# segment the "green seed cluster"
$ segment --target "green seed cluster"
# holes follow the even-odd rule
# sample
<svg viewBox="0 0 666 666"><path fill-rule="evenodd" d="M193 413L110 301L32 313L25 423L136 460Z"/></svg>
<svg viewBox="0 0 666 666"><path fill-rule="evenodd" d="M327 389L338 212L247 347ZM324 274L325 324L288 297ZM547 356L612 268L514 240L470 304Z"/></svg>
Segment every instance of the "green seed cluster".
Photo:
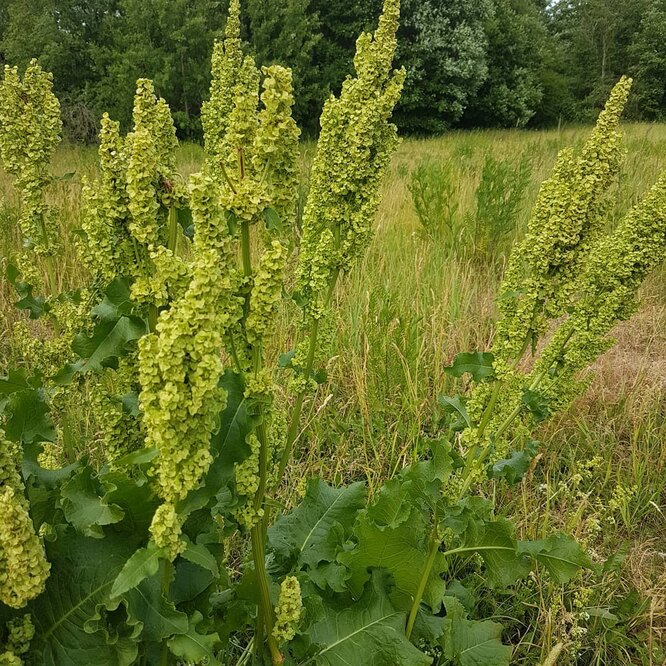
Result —
<svg viewBox="0 0 666 666"><path fill-rule="evenodd" d="M173 561L183 549L185 543L180 539L181 529L181 523L174 506L172 503L166 502L158 507L155 513L150 527L150 531L154 542L159 548L163 548L168 558Z"/></svg>
<svg viewBox="0 0 666 666"><path fill-rule="evenodd" d="M161 312L155 333L143 337L139 343L139 373L141 388L140 399L147 445L156 447L159 452L156 467L158 489L165 502L172 506L198 484L210 465L209 439L217 414L224 404L225 394L217 385L223 369L220 354L225 332L231 322L233 279L228 267L232 259L232 247L226 220L218 204L218 189L213 181L203 175L192 176L190 202L195 227L194 258L191 268L192 278L184 294L167 309ZM161 524L162 518L172 515L165 509L153 521L152 533L164 538L160 530L173 527L172 523Z"/></svg>
<svg viewBox="0 0 666 666"><path fill-rule="evenodd" d="M172 286L176 291L181 287L185 270L181 261L165 248L168 238L168 208L182 206L187 196L175 172L175 152L177 145L175 129L168 106L164 100L155 96L152 81L139 78L134 101L133 132L121 138L119 125L105 114L102 119L100 134L100 177L92 183L84 183L82 228L87 239L79 250L92 272L106 282L117 276L133 279L132 296L138 302L161 306L170 301L171 279L181 284Z"/></svg>
<svg viewBox="0 0 666 666"><path fill-rule="evenodd" d="M319 317L324 309L326 294L322 287L329 284L335 271L348 270L353 262L367 247L372 234L372 225L379 203L379 188L398 140L396 127L388 122L402 89L405 71L391 71L396 45L396 33L399 17L399 0L385 0L384 9L374 36L366 32L359 37L354 61L357 77L345 80L339 99L332 96L326 101L321 118L321 132L312 168L310 190L304 212L302 242L297 274L299 289L308 301L307 312L311 317Z"/></svg>
<svg viewBox="0 0 666 666"><path fill-rule="evenodd" d="M298 176L297 159L300 131L291 115L294 101L291 70L277 65L262 68L264 76L261 100L263 107L259 113L259 126L255 137L253 163L256 172L261 174L268 188L272 207L276 210L284 224L292 228L296 221L296 209L297 199L294 194L298 187Z"/></svg>
<svg viewBox="0 0 666 666"><path fill-rule="evenodd" d="M259 486L258 470L261 445L256 435L252 433L246 438L252 453L241 463L235 464L235 481L237 494L245 499L244 503L234 510L234 516L239 524L249 530L263 518L263 509L256 509L254 505L254 498Z"/></svg>
<svg viewBox="0 0 666 666"><path fill-rule="evenodd" d="M43 71L35 59L27 66L22 80L16 67L4 66L4 79L0 85L0 154L6 171L14 175L21 200L21 214L19 222L24 236L38 254L52 254L56 248L55 232L50 229L48 208L43 194L50 180L49 171L50 161L61 138L62 127L59 102L52 90L52 74Z"/></svg>
<svg viewBox="0 0 666 666"><path fill-rule="evenodd" d="M295 215L295 202L299 131L291 115L294 102L291 71L279 66L264 67L263 91L260 97L260 74L252 57L243 54L240 42L240 8L237 0L231 0L224 42L215 43L212 60L212 79L209 100L202 106L202 121L204 128L207 172L223 186L223 205L241 221L257 222L266 208L272 206L286 222L291 223Z"/></svg>
<svg viewBox="0 0 666 666"><path fill-rule="evenodd" d="M225 41L216 41L213 48L212 63L212 77L210 91L210 99L202 105L201 118L204 131L206 158L211 161L209 172L214 173L225 163L225 138L234 101L234 91L237 81L237 75L243 63L240 35L240 0L230 0L229 13L225 29Z"/></svg>
<svg viewBox="0 0 666 666"><path fill-rule="evenodd" d="M0 601L13 608L21 608L42 592L50 571L50 564L47 562L42 542L36 533L29 512L29 505L23 494L23 484L17 471L11 446L4 438L4 433L0 432L0 515L2 519L0 523Z"/></svg>
<svg viewBox="0 0 666 666"><path fill-rule="evenodd" d="M662 177L638 206L628 213L613 232L604 234L606 205L602 198L623 159L618 122L632 82L624 77L614 89L593 133L577 158L570 150L561 154L552 177L544 184L526 237L513 254L502 289L497 337L493 348L496 374L501 384L501 394L494 407L489 405L497 391L497 384L486 382L478 385L467 405L471 420L478 426L463 432L463 442L469 447L485 446L490 437L494 440L490 461L506 456L511 442L527 440L533 427L533 419L525 402L536 397L545 407L547 416L567 406L589 383L581 373L613 344L609 334L617 323L630 317L638 305L637 292L646 275L666 257L666 175ZM530 372L518 370L517 362L550 324L560 320ZM482 434L478 429L488 409L491 415ZM477 472L482 475L484 466L479 462Z"/></svg>
<svg viewBox="0 0 666 666"><path fill-rule="evenodd" d="M98 427L96 442L104 455L104 459L111 463L115 460L143 446L145 435L142 421L130 413L123 405L123 397L131 392L139 390L138 379L138 361L136 353L120 359L117 369L106 368L100 382L99 389L92 392L92 412Z"/></svg>
<svg viewBox="0 0 666 666"><path fill-rule="evenodd" d="M246 330L248 342L252 345L262 345L265 335L270 331L271 325L277 311L277 307L282 297L282 286L283 274L287 258L287 249L279 240L273 240L270 246L265 250L255 271L253 288L251 293L250 308L246 323Z"/></svg>
<svg viewBox="0 0 666 666"><path fill-rule="evenodd" d="M664 174L636 207L626 215L615 230L595 244L587 258L586 267L574 282L575 293L580 294L568 318L557 330L542 353L530 376L532 381L539 379L540 389L556 409L566 406L586 384L584 380L576 380L578 374L615 343L609 334L616 324L627 319L635 312L639 305L638 290L648 273L661 263L666 256L666 174Z"/></svg>
<svg viewBox="0 0 666 666"><path fill-rule="evenodd" d="M625 77L614 87L607 105L600 115L594 130L578 156L569 148L561 152L551 177L543 183L525 236L513 252L506 272L499 299L500 319L497 326L493 352L499 366L519 357L525 345L543 333L549 321L560 316L565 312L574 293L574 277L585 264L587 255L604 228L606 208L603 197L622 164L624 153L619 123L631 86L631 80Z"/></svg>
<svg viewBox="0 0 666 666"><path fill-rule="evenodd" d="M9 661L8 663L21 663L19 656L28 653L30 643L34 637L35 633L35 628L32 622L30 613L28 613L19 618L16 618L8 622L7 626L8 632L8 636L5 646L7 650L18 662ZM0 664L4 663L2 660L4 655L0 655Z"/></svg>
<svg viewBox="0 0 666 666"><path fill-rule="evenodd" d="M298 579L293 576L287 576L281 584L278 604L275 608L276 619L273 634L278 643L284 643L292 640L296 633L301 617L303 608L300 585Z"/></svg>
<svg viewBox="0 0 666 666"><path fill-rule="evenodd" d="M82 193L82 228L86 235L86 243L79 248L79 252L90 269L105 282L109 282L117 275L125 275L136 260L131 238L127 230L128 204L126 184L127 158L124 139L120 135L120 126L105 113L102 118L99 137L100 143L98 151L100 170L100 177L93 183L84 182Z"/></svg>

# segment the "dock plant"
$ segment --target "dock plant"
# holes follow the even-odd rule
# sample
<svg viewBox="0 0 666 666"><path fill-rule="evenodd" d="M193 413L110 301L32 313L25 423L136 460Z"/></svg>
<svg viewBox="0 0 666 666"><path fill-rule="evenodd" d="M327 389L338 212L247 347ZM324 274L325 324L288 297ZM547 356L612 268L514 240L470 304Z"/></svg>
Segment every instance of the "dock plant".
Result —
<svg viewBox="0 0 666 666"><path fill-rule="evenodd" d="M536 427L570 402L586 385L589 365L610 346L613 326L633 314L642 280L666 256L666 176L613 228L608 231L606 194L623 160L619 120L632 82L622 78L582 149L563 151L539 195L525 238L514 247L499 295L499 316L491 349L459 353L446 372L471 380L464 395L440 397L440 418L411 463L369 496L363 481L336 488L320 478L307 479L302 498L286 507L287 479L299 476L299 447L308 438L302 410L325 379L325 364L334 352L336 287L356 266L370 245L383 180L399 138L390 120L406 74L393 68L400 1L386 0L375 32L359 36L352 75L325 104L301 227L297 232L299 131L290 114L294 101L291 72L278 64L258 69L240 40L240 2L231 0L224 39L214 45L210 98L202 110L206 154L201 172L184 179L174 168L177 142L169 108L146 78L137 82L132 130L125 136L107 115L101 121L98 178L84 183L79 250L92 275L86 287L96 302L71 348L74 358L52 373L12 367L0 381L0 506L0 663L61 665L116 664L423 665L509 665L513 653L498 622L487 618L468 581L475 579L499 595L513 590L536 569L563 585L595 565L573 538L560 532L529 541L494 507L492 484L520 482L537 454ZM93 401L106 431L95 452L89 441L65 464L43 465L43 449L56 440L57 391L91 376L112 386ZM285 314L292 324L288 339L278 339L278 317Z"/></svg>

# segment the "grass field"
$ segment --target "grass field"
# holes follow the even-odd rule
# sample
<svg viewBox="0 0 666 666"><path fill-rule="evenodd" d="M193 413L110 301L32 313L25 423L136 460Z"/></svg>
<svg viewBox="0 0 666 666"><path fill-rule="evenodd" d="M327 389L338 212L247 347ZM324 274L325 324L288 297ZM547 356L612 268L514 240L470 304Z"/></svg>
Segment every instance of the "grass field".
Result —
<svg viewBox="0 0 666 666"><path fill-rule="evenodd" d="M541 181L546 178L559 148L582 141L585 128L555 132L483 132L453 133L438 139L403 141L394 158L377 221L375 238L367 255L342 282L336 295L338 325L335 355L328 364L328 379L306 411L306 427L292 471L294 493L302 477L315 472L334 483L365 478L373 488L418 455L421 437L435 428L438 415L437 396L461 390L443 370L457 352L486 349L492 341L495 297L512 237L523 229ZM557 528L575 535L600 564L614 556L602 572L591 573L563 587L535 576L514 595L487 597L488 612L510 628L507 637L516 645L515 664L544 664L562 648L557 664L664 664L666 622L666 266L644 285L640 312L616 331L617 345L597 362L589 389L570 409L545 425L539 435L544 448L523 483L497 497L502 511L515 517L524 536L539 537ZM477 212L476 193L488 154L518 170L523 162L530 177L511 232L503 241L478 253L469 251ZM75 172L74 178L53 182L48 197L58 211L63 251L55 271L60 289L79 287L86 278L73 241L79 221L81 177L95 172L96 156L94 148L62 147L55 157L54 172L59 175ZM609 225L634 203L666 167L666 125L627 125L628 158L618 183L612 189L613 206ZM424 234L410 194L413 170L425 160L448 167L458 233L453 243L439 234ZM21 363L21 341L14 338L15 323L24 316L12 307L14 296L5 281L0 292L0 367ZM0 171L0 254L5 262L19 250L15 196L8 178ZM76 418L60 417L80 428L69 436L79 443L93 441L96 424L78 403ZM184 175L198 170L202 155L200 147L187 145L180 149L180 170ZM305 175L312 148L304 146L303 169ZM49 336L55 333L31 323L37 335ZM282 315L285 331L292 313L286 306ZM271 350L275 357L289 348ZM496 493L490 484L483 492Z"/></svg>

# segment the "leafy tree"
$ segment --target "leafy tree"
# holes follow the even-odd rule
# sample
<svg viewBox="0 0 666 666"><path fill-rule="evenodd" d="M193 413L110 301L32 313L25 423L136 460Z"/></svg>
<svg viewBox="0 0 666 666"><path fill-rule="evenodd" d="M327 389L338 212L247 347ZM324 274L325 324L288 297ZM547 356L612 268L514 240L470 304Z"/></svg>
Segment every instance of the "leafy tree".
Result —
<svg viewBox="0 0 666 666"><path fill-rule="evenodd" d="M312 61L316 64L319 89L317 105L320 109L326 99L331 93L338 94L345 76L352 74L353 69L352 64L356 41L360 33L374 28L381 4L380 0L310 0L310 12L318 17L320 36L312 51ZM306 120L306 129L318 129L315 119Z"/></svg>
<svg viewBox="0 0 666 666"><path fill-rule="evenodd" d="M0 36L2 41L0 49L8 63L25 67L32 57L36 57L44 67L53 73L55 90L61 99L65 120L86 117L81 115L81 109L95 107L94 96L88 94L89 88L99 79L100 73L95 69L94 54L97 44L109 39L109 25L116 13L117 0L93 0L83 3L72 0L38 0L28 3L17 0L8 0L3 10L6 16L5 30ZM67 130L75 130L69 123Z"/></svg>
<svg viewBox="0 0 666 666"><path fill-rule="evenodd" d="M485 32L488 43L488 76L472 101L465 115L465 124L479 126L522 127L533 117L543 96L543 87L540 79L544 60L544 45L548 36L544 19L533 0L495 0L495 12L486 22Z"/></svg>
<svg viewBox="0 0 666 666"><path fill-rule="evenodd" d="M454 0L445 4L434 0L402 0L402 24L399 34L398 62L407 70L405 89L395 116L399 126L406 131L425 133L443 131L461 118L470 99L487 77L487 39L484 32L484 23L492 14L492 0Z"/></svg>
<svg viewBox="0 0 666 666"><path fill-rule="evenodd" d="M294 109L294 115L301 125L312 126L312 118L318 117L326 92L325 88L321 80L319 63L313 59L313 53L321 38L319 19L318 14L310 9L311 0L286 0L278 5L270 0L248 0L244 6L248 18L249 38L258 66L281 63L292 68L294 76L294 87L296 102Z"/></svg>
<svg viewBox="0 0 666 666"><path fill-rule="evenodd" d="M612 85L628 70L630 46L639 27L642 15L652 0L636 0L630 3L623 0L561 0L551 8L553 19L552 25L557 39L562 43L566 54L565 66L569 76L569 87L573 96L578 101L575 115L584 120L596 114Z"/></svg>
<svg viewBox="0 0 666 666"><path fill-rule="evenodd" d="M219 3L214 0L120 0L118 12L109 41L99 45L95 53L96 69L102 74L94 88L96 103L127 126L129 122L136 79L143 77L152 78L158 91L174 110L174 120L181 133L187 137L201 133L198 119L201 103L206 96L210 73L210 56L213 40L223 26L225 13L220 11Z"/></svg>
<svg viewBox="0 0 666 666"><path fill-rule="evenodd" d="M638 35L631 49L632 65L631 70L636 79L636 105L640 114L645 118L656 119L663 119L666 115L666 0L656 0L643 17Z"/></svg>

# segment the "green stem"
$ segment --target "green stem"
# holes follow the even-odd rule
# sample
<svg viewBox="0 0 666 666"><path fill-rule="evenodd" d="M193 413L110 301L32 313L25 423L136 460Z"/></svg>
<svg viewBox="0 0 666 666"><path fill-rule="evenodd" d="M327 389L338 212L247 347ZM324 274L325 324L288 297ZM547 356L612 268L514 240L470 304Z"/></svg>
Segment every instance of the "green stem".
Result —
<svg viewBox="0 0 666 666"><path fill-rule="evenodd" d="M156 304L150 304L148 310L148 318L149 328L150 332L155 332L158 319L158 310Z"/></svg>
<svg viewBox="0 0 666 666"><path fill-rule="evenodd" d="M250 226L249 221L245 220L241 223L241 247L243 271L244 276L249 277L252 275L251 257L251 249Z"/></svg>
<svg viewBox="0 0 666 666"><path fill-rule="evenodd" d="M284 659L273 634L274 620L269 588L269 580L265 564L265 529L263 520L258 520L251 530L252 554L260 596L259 612L261 619L257 625L261 628L257 633L257 639L261 638L264 629L273 665L277 666L283 663ZM266 493L268 470L268 441L264 419L263 406L259 405L256 433L260 444L259 465L259 483L253 502L255 512L259 513L263 507ZM248 221L243 221L241 227L241 252L244 277L249 279L252 275L251 244L250 226ZM252 364L255 375L261 371L263 365L262 350L259 345L252 348ZM245 298L245 316L248 315L251 292L248 284L248 288ZM240 177L244 177L243 164L243 153L239 150ZM263 644L263 640L257 640L259 651Z"/></svg>
<svg viewBox="0 0 666 666"><path fill-rule="evenodd" d="M166 560L162 560L160 564L161 570L161 594L165 599L169 599L170 573L171 563ZM160 659L160 666L167 666L169 663L169 658L170 654L169 652L167 638L164 638L161 644Z"/></svg>
<svg viewBox="0 0 666 666"><path fill-rule="evenodd" d="M49 293L55 293L57 286L56 281L54 261L53 257L50 253L50 243L43 213L40 216L40 224L43 242L47 252L46 261L45 260L46 266L48 285L47 285Z"/></svg>
<svg viewBox="0 0 666 666"><path fill-rule="evenodd" d="M475 454L477 447L472 447L466 457L467 459L465 469L463 473L463 483L460 494L461 498L465 494L471 485L473 478L471 474L472 465L475 459ZM500 425L495 433L495 441L504 434L526 407L521 401ZM539 373L538 373L528 388L528 390L533 391L537 389L549 371L551 366L547 366ZM558 356L562 354L575 332L571 330L562 343ZM478 460L483 462L489 454L492 446L492 441L489 441L488 445L484 448Z"/></svg>
<svg viewBox="0 0 666 666"><path fill-rule="evenodd" d="M178 215L177 208L172 204L169 209L169 232L167 244L167 248L171 250L175 255L176 253L178 236Z"/></svg>
<svg viewBox="0 0 666 666"><path fill-rule="evenodd" d="M268 583L268 576L265 565L265 557L262 533L263 528L260 521L251 530L252 551L260 596L260 611L263 617L263 625L266 631L268 645L273 666L279 666L285 661L280 651L273 633L273 614Z"/></svg>
<svg viewBox="0 0 666 666"><path fill-rule="evenodd" d="M275 492L279 488L287 465L291 456L294 444L298 436L302 409L307 390L302 390L297 396L292 411L292 415L287 433L285 447L282 454L275 482ZM309 347L304 370L304 376L308 381L313 369L317 345L317 341L319 329L319 319L313 319L310 326L309 337ZM324 304L324 309L328 306L332 298L334 291L340 272L339 268L336 268L332 274Z"/></svg>
<svg viewBox="0 0 666 666"><path fill-rule="evenodd" d="M441 543L438 532L438 510L436 505L433 518L433 526L431 547L414 599L409 615L406 627L406 637L410 639L414 625L427 582L431 574L435 559Z"/></svg>

